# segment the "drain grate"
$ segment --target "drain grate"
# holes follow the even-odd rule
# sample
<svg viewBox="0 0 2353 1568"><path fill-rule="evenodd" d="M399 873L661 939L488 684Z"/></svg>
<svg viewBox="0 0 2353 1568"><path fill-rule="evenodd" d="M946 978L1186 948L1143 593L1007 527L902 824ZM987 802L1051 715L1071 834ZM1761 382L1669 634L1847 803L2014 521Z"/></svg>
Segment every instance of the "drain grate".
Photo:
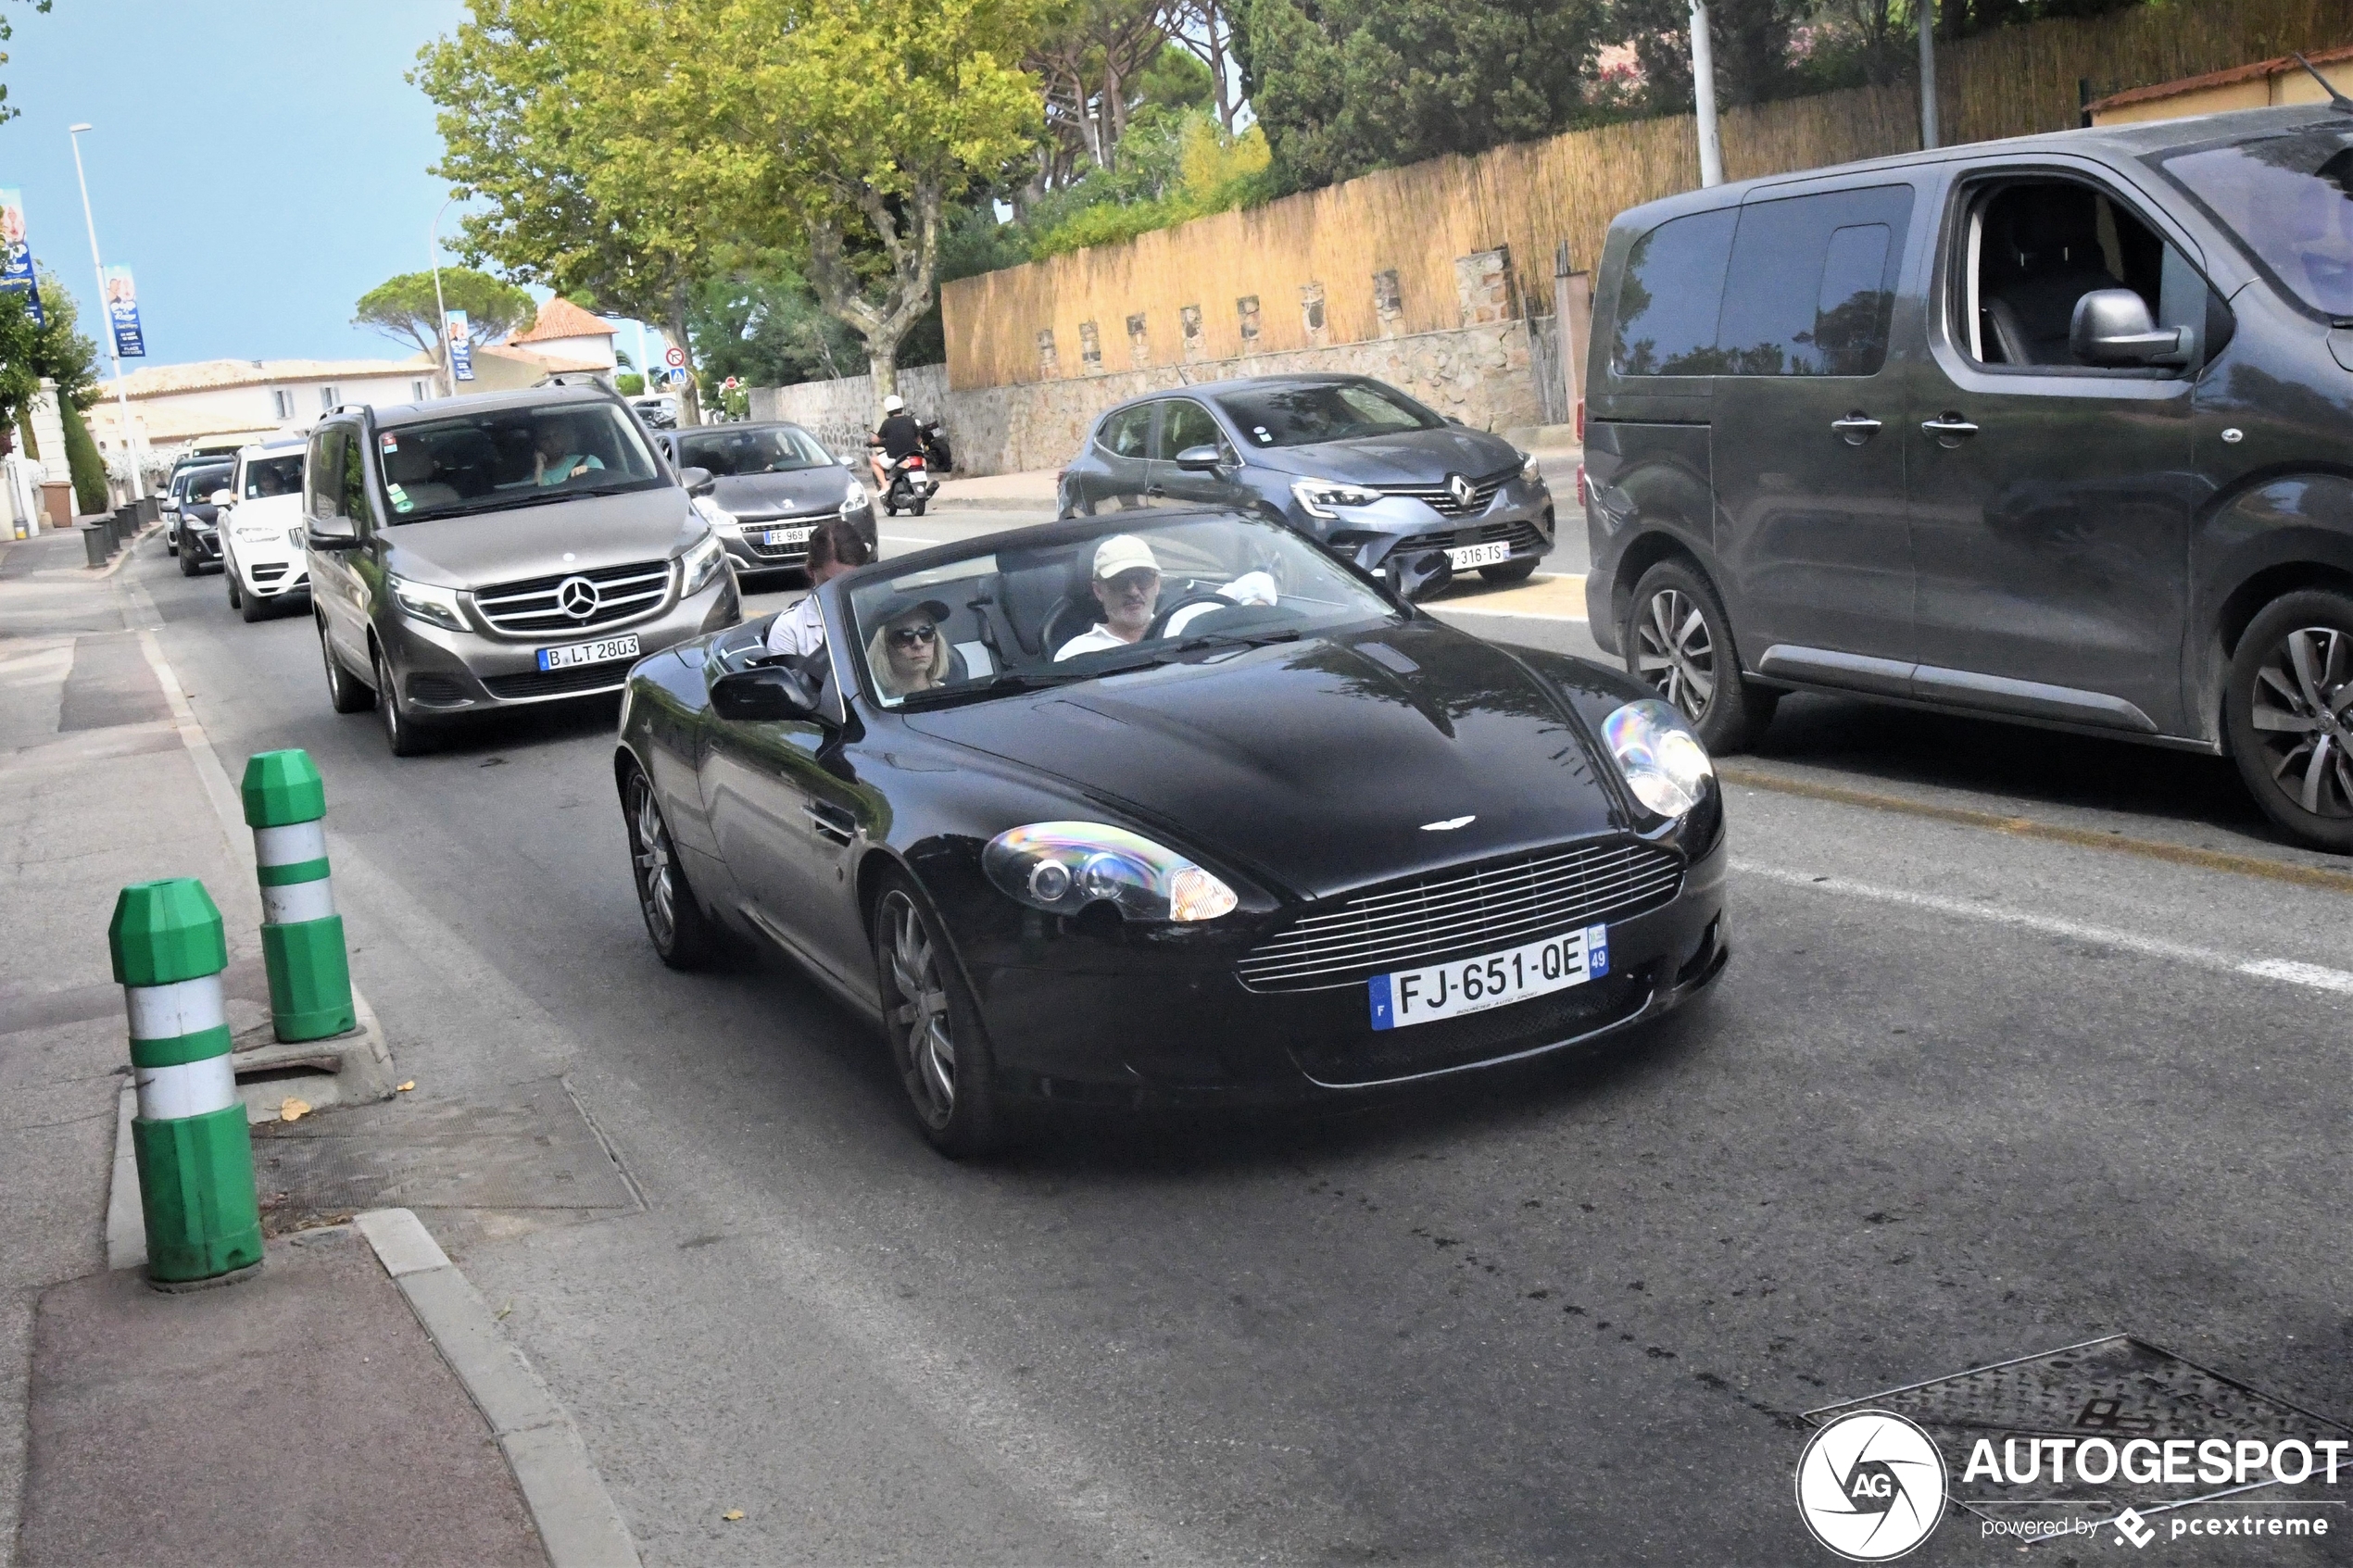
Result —
<svg viewBox="0 0 2353 1568"><path fill-rule="evenodd" d="M2029 1449L2035 1439L2105 1440L2119 1453L2136 1438L2151 1442L2255 1439L2268 1445L2353 1441L2353 1429L2222 1375L2132 1336L2118 1335L1806 1411L1805 1419L1818 1427L1853 1410L1872 1409L1901 1413L1930 1432L1944 1453L1955 1502L1986 1518L2081 1520L2084 1528L2112 1521L2128 1509L2145 1514L2224 1498L2251 1508L2320 1510L2331 1516L2333 1529L2353 1526L2345 1505L2353 1493L2353 1449L2341 1449L2337 1486L2323 1485L2320 1466L2306 1484L2279 1487L2265 1477L2244 1485L2196 1479L2197 1461L2190 1459L2186 1481L2131 1480L2123 1464L2099 1484L2082 1481L2071 1461L2055 1486L2050 1449ZM2020 1473L2039 1459L2031 1479L1965 1475L1980 1439L1988 1439L1997 1466L2013 1458Z"/></svg>

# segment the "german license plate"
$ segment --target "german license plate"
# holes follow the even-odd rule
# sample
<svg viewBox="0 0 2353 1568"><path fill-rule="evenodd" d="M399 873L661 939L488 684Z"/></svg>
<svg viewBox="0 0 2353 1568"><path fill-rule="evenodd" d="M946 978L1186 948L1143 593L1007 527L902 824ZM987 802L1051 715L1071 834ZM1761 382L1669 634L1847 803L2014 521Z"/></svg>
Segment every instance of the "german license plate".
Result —
<svg viewBox="0 0 2353 1568"><path fill-rule="evenodd" d="M1458 571L1504 563L1509 559L1510 548L1508 542L1495 542L1473 546L1451 548L1447 552L1452 569Z"/></svg>
<svg viewBox="0 0 2353 1568"><path fill-rule="evenodd" d="M1371 976L1368 985L1372 1028L1378 1031L1404 1027L1493 1009L1580 985L1608 973L1609 953L1605 925L1599 924L1491 954L1439 965Z"/></svg>
<svg viewBox="0 0 2353 1568"><path fill-rule="evenodd" d="M537 668L544 672L626 658L635 659L640 653L639 638L634 633L581 644L539 649L536 656Z"/></svg>
<svg viewBox="0 0 2353 1568"><path fill-rule="evenodd" d="M813 525L795 527L768 529L761 534L761 543L769 547L805 544L813 533Z"/></svg>

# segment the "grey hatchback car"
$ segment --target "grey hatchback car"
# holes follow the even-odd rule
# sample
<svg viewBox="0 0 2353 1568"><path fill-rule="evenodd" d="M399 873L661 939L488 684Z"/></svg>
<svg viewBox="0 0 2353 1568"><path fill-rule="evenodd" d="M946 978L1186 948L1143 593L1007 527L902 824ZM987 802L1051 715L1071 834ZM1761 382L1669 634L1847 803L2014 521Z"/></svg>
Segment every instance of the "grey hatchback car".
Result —
<svg viewBox="0 0 2353 1568"><path fill-rule="evenodd" d="M1101 416L1060 480L1060 512L1067 517L1136 507L1227 508L1287 524L1375 572L1405 596L1425 596L1474 569L1493 583L1521 582L1553 548L1556 521L1552 495L1534 461L1500 436L1451 422L1393 387L1367 377L1289 374L1205 383L1119 403Z"/></svg>
<svg viewBox="0 0 2353 1568"><path fill-rule="evenodd" d="M740 620L738 589L723 544L627 408L601 387L544 387L411 405L339 408L311 433L303 504L314 609L332 705L339 714L376 709L393 753L408 757L429 746L435 725L455 716L620 690L636 659Z"/></svg>
<svg viewBox="0 0 2353 1568"><path fill-rule="evenodd" d="M1823 690L2231 757L2262 810L2304 843L2353 852L2353 487L2344 458L2353 394L2353 102L2060 132L1726 185L1629 210L1613 223L1601 265L1591 361L1583 486L1592 560L1586 586L1592 635L1683 709L1712 750L1736 750L1760 734L1783 691Z"/></svg>

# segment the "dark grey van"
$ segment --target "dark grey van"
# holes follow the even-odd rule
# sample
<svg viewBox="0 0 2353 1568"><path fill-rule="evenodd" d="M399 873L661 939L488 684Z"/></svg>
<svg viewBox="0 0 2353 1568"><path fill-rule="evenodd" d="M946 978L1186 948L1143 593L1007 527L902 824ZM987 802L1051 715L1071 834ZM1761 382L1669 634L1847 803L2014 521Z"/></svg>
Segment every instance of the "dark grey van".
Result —
<svg viewBox="0 0 2353 1568"><path fill-rule="evenodd" d="M1983 144L1715 188L1629 210L1612 225L1602 265L1589 370L1584 495L1592 560L1587 588L1592 634L1690 714L1711 748L1738 749L1761 733L1784 690L1831 691L2232 756L2267 814L2306 843L2353 847L2353 111L2320 107L2254 111Z"/></svg>

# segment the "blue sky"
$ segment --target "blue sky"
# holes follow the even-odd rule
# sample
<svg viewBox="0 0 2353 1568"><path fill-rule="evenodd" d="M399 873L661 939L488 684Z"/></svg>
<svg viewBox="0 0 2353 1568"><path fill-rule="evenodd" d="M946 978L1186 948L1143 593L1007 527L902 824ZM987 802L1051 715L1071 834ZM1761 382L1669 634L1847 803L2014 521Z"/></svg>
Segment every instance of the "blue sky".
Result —
<svg viewBox="0 0 2353 1568"><path fill-rule="evenodd" d="M462 0L65 0L44 16L21 0L1 0L16 28L4 77L18 117L0 126L0 186L21 186L35 256L76 293L85 331L102 320L67 127L85 120L95 127L81 138L103 259L134 270L150 365L218 358L399 358L415 351L350 321L355 300L386 277L427 265L427 229L447 189L425 171L440 156L433 105L403 79L423 44L454 29L466 14ZM634 358L636 334L625 331L619 343Z"/></svg>

